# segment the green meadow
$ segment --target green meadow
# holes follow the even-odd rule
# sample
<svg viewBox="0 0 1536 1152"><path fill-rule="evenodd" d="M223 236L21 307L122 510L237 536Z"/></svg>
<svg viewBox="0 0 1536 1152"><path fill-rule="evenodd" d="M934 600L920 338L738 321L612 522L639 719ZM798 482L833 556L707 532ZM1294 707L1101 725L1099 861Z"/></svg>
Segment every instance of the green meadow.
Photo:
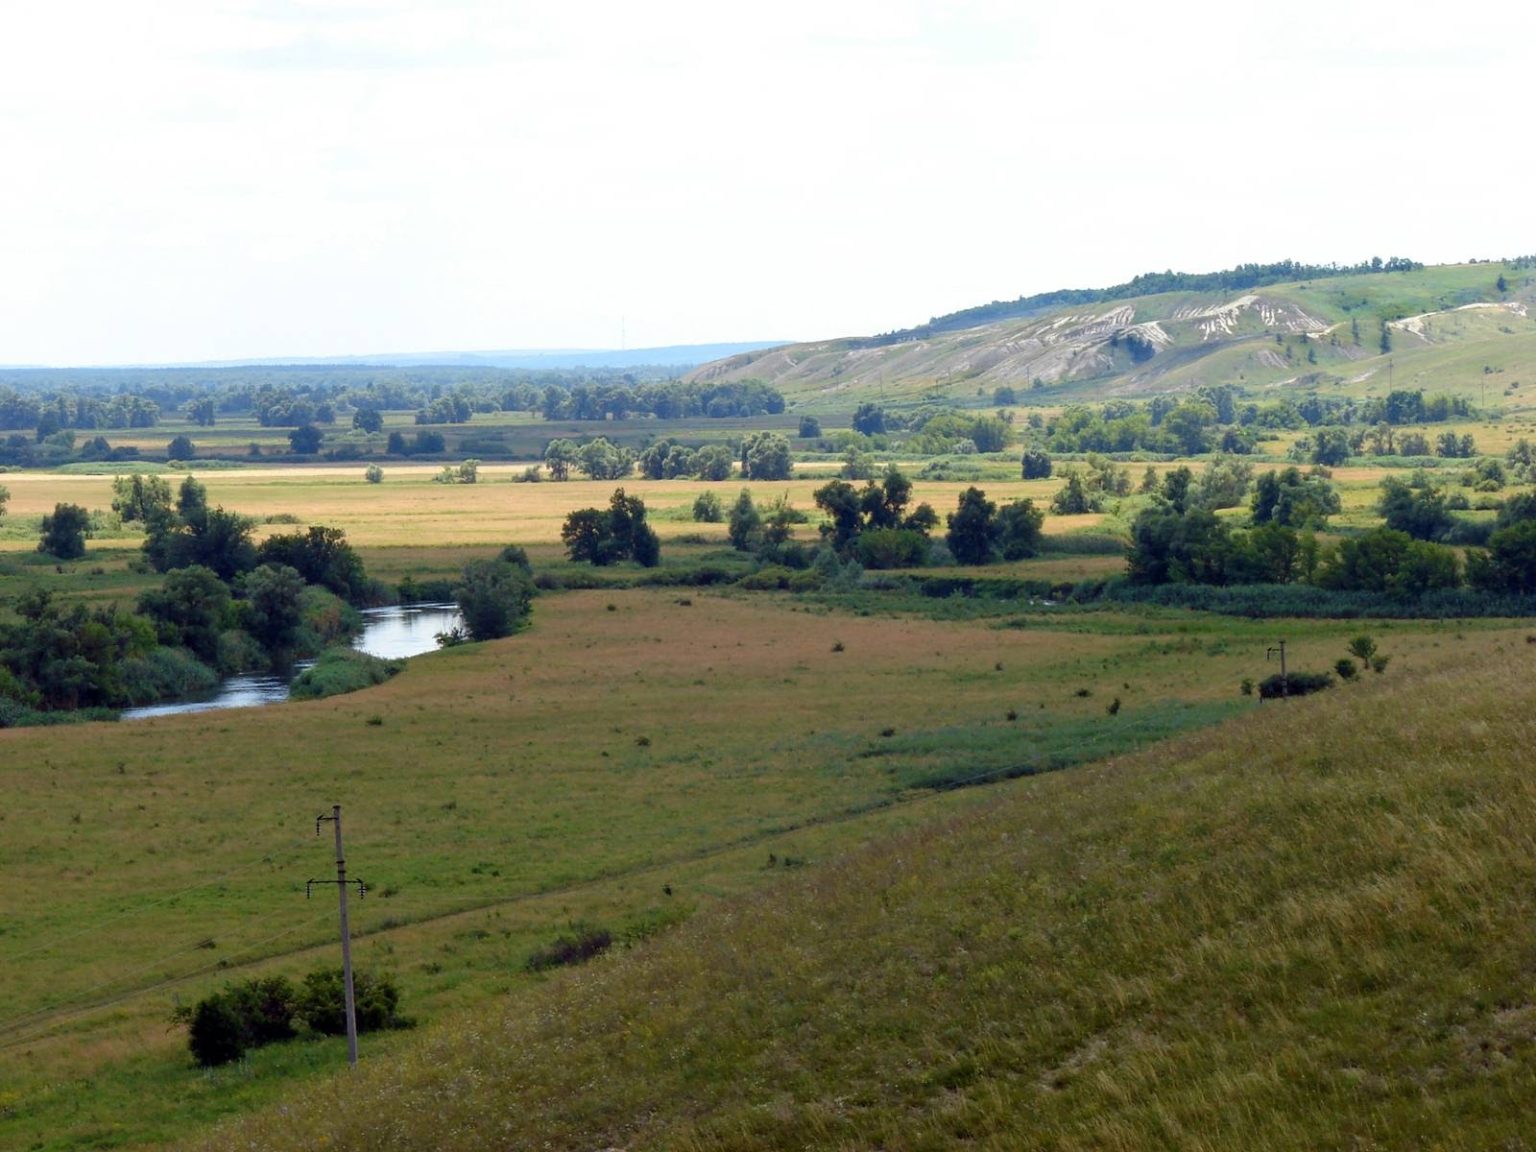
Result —
<svg viewBox="0 0 1536 1152"><path fill-rule="evenodd" d="M844 597L634 584L634 573L610 570L606 586L542 594L527 631L418 658L391 682L348 696L239 711L0 733L4 786L0 913L8 977L0 996L0 1130L14 1147L155 1146L193 1135L204 1123L278 1099L338 1064L338 1043L314 1038L254 1051L242 1064L210 1072L194 1068L171 1011L251 974L301 974L336 957L332 890L306 900L305 882L331 875L330 836L316 838L314 816L343 803L350 871L370 887L352 915L357 965L392 975L417 1028L364 1039L370 1061L412 1053L450 1021L542 1002L551 980L523 970L529 954L577 925L601 925L637 957L696 919L706 925L857 850L1046 786L1036 781L1261 710L1238 686L1274 671L1266 650L1286 638L1292 668L1327 669L1363 627L1352 621L1257 621L1149 608L1081 610L1024 601L932 601L869 590ZM602 500L612 484L514 485L493 469L476 485L435 485L428 469L392 471L383 485L366 485L353 469L206 472L210 499L265 521L344 525L372 571L392 580L442 576L512 540L526 543L540 572L574 575L555 538L566 510ZM1413 678L1524 644L1521 628L1505 621L1380 622L1370 627L1393 662L1381 682ZM8 587L39 578L62 595L126 602L154 578L134 569L131 529L69 565L38 565L18 547L4 554ZM732 562L721 527L684 519L699 482L631 482L650 504L670 570ZM109 478L9 474L13 513L27 517L63 486L87 505L106 502ZM1046 579L1114 558L1050 553L1006 567L1009 576ZM1113 528L1113 517L1059 517L1046 525L1062 547L1078 532ZM753 487L807 506L814 480ZM962 484L921 484L915 497L949 505ZM1010 482L997 490L1044 496L1051 482Z"/></svg>

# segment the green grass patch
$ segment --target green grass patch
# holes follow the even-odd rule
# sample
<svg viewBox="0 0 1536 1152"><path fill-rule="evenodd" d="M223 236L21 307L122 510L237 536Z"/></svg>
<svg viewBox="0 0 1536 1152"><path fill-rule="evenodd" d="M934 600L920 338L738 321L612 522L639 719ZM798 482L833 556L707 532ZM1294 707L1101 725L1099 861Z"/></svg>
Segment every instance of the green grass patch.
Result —
<svg viewBox="0 0 1536 1152"><path fill-rule="evenodd" d="M386 682L400 672L406 664L401 660L385 660L353 649L336 647L324 650L312 666L295 677L291 685L290 697L295 700L317 699L356 691Z"/></svg>

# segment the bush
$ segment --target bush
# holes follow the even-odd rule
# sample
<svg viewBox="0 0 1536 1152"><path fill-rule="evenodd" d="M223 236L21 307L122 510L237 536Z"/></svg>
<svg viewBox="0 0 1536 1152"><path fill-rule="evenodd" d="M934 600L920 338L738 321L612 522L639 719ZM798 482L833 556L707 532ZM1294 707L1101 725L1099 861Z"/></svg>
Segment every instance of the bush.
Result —
<svg viewBox="0 0 1536 1152"><path fill-rule="evenodd" d="M921 566L927 558L929 539L923 532L909 529L876 528L863 532L856 537L854 548L856 558L867 569L886 569L916 567Z"/></svg>
<svg viewBox="0 0 1536 1152"><path fill-rule="evenodd" d="M189 1030L188 1043L193 1056L201 1066L210 1067L238 1060L250 1049L294 1037L295 993L292 985L284 976L254 978L201 1000L186 1016Z"/></svg>
<svg viewBox="0 0 1536 1152"><path fill-rule="evenodd" d="M231 1003L224 997L216 996L204 999L197 1004L190 1018L188 1043L193 1056L199 1065L213 1067L238 1060L245 1054L246 1047L239 1019Z"/></svg>
<svg viewBox="0 0 1536 1152"><path fill-rule="evenodd" d="M323 652L315 663L292 681L290 696L294 700L315 699L356 691L387 681L403 668L403 661L387 660L348 648L330 648Z"/></svg>
<svg viewBox="0 0 1536 1152"><path fill-rule="evenodd" d="M186 649L159 646L140 656L126 658L118 665L119 697L124 704L141 705L167 699L187 697L214 690L219 682L216 672Z"/></svg>
<svg viewBox="0 0 1536 1152"><path fill-rule="evenodd" d="M454 597L464 618L466 629L477 641L507 636L524 626L529 616L534 587L524 566L500 558L493 560L476 560L465 567L463 581L454 591Z"/></svg>
<svg viewBox="0 0 1536 1152"><path fill-rule="evenodd" d="M723 518L723 509L719 496L713 492L704 492L697 497L692 507L692 518L696 522L719 523Z"/></svg>
<svg viewBox="0 0 1536 1152"><path fill-rule="evenodd" d="M60 560L78 559L84 555L86 550L85 541L91 534L91 522L88 510L72 503L60 503L55 505L53 513L45 515L42 520L40 541L38 551Z"/></svg>
<svg viewBox="0 0 1536 1152"><path fill-rule="evenodd" d="M419 580L407 574L401 581L398 587L398 596L401 603L443 603L452 601L458 582L452 579L440 578L428 578Z"/></svg>
<svg viewBox="0 0 1536 1152"><path fill-rule="evenodd" d="M346 1031L344 974L341 967L317 969L306 976L297 997L296 1014L314 1031L327 1035L343 1035ZM359 1033L406 1026L407 1022L397 1014L400 992L391 978L354 969L353 976L356 1023Z"/></svg>
<svg viewBox="0 0 1536 1152"><path fill-rule="evenodd" d="M1259 683L1259 694L1262 699L1302 696L1329 688L1333 683L1333 676L1329 673L1316 673L1296 672L1283 679L1278 673L1268 677Z"/></svg>
<svg viewBox="0 0 1536 1152"><path fill-rule="evenodd" d="M779 565L769 565L745 576L736 582L736 586L746 590L761 591L787 589L796 572L786 567Z"/></svg>
<svg viewBox="0 0 1536 1152"><path fill-rule="evenodd" d="M608 930L585 925L573 925L574 934L559 938L549 945L535 950L528 958L525 967L529 972L538 972L557 967L583 963L607 951L612 945L612 935Z"/></svg>

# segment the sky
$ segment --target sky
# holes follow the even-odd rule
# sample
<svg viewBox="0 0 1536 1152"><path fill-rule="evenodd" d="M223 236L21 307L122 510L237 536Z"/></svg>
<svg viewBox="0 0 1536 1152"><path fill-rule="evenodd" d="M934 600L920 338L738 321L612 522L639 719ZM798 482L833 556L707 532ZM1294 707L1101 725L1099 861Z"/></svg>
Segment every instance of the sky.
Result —
<svg viewBox="0 0 1536 1152"><path fill-rule="evenodd" d="M0 0L0 364L76 365L453 350L634 347L738 340L813 339L890 330L975 304L1063 287L1106 286L1150 270L1206 271L1252 260L1341 261L1398 254L1434 264L1536 252L1528 82L1536 6L1504 0L1457 6L1339 0L1275 4L1037 0L776 0L772 3L476 0L153 0L145 3Z"/></svg>

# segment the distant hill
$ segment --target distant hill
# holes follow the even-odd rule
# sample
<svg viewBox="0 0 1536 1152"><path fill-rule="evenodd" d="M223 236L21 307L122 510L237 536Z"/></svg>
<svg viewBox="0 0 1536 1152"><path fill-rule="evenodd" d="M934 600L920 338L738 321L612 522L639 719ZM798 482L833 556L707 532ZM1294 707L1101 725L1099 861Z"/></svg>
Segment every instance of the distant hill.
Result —
<svg viewBox="0 0 1536 1152"><path fill-rule="evenodd" d="M761 379L778 387L801 408L839 408L874 398L894 403L927 400L989 402L1000 387L1047 402L1180 391L1227 383L1247 390L1278 388L1383 391L1393 387L1469 393L1484 398L1492 385L1521 407L1525 388L1536 406L1536 280L1531 259L1427 267L1396 258L1347 267L1294 264L1250 265L1212 274L1154 273L1108 289L1065 290L972 308L884 334L797 344L743 353L701 366L688 376L701 381Z"/></svg>
<svg viewBox="0 0 1536 1152"><path fill-rule="evenodd" d="M783 345L783 341L736 342L664 346L630 349L541 349L421 352L315 357L284 357L114 366L141 368L209 368L295 366L489 367L525 369L622 368L649 366L690 367L731 356Z"/></svg>

